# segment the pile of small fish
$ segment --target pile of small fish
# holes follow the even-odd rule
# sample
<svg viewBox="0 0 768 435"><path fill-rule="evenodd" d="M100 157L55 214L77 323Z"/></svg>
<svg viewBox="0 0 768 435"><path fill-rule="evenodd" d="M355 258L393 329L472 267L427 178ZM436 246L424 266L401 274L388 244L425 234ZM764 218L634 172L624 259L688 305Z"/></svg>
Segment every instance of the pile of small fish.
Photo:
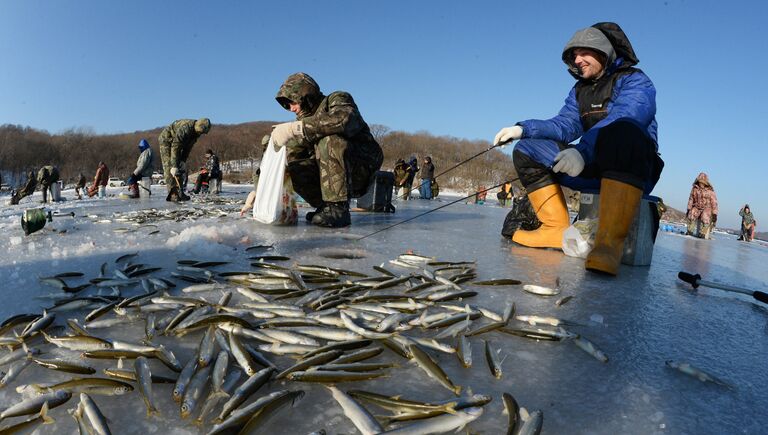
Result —
<svg viewBox="0 0 768 435"><path fill-rule="evenodd" d="M88 215L88 218L97 223L108 223L117 222L132 223L138 225L153 223L163 221L172 221L176 222L187 221L193 221L206 218L220 218L229 216L232 212L239 212L240 206L237 201L221 202L217 202L214 207L201 207L199 204L194 207L187 207L167 209L157 209L153 208L120 212L114 212L111 216L107 217L96 214Z"/></svg>
<svg viewBox="0 0 768 435"><path fill-rule="evenodd" d="M0 433L10 433L53 422L49 410L65 404L79 393L79 402L70 412L82 433L110 433L108 421L92 396L115 396L137 391L144 400L148 416L178 412L183 420L191 417L209 433L250 433L263 426L268 417L310 393L332 396L360 433L443 433L457 430L480 417L491 396L480 394L460 395L471 386L455 385L433 355L452 354L465 369L473 368L472 338L494 332L536 340L570 341L603 363L609 358L588 339L565 328L584 326L554 317L515 313L515 303L508 303L502 313L466 302L488 286L510 286L540 297L555 297L561 290L509 279L477 280L475 261L448 262L410 253L402 254L387 265L374 266L375 274L308 264L280 265L291 259L280 255L257 255L274 247L261 245L248 248L250 271L219 271L230 263L219 261L178 260L176 268L163 278L159 267L138 263L138 253L122 255L113 265L103 264L99 276L77 286L70 280L86 278L78 271L40 278L42 284L56 288L53 305L39 314L21 314L5 320L0 327L0 345L10 350L0 355L0 389L13 385L23 395L19 402L0 413L0 421L21 415L31 418L0 429ZM421 401L356 389L341 389L339 384L388 377L409 360L454 396L446 400ZM502 398L508 418L507 433L536 434L542 429L544 413L519 407L512 395L505 393ZM23 385L15 381L26 368L33 365L74 375L59 383ZM498 345L484 338L483 350L489 371L495 378L503 378L503 362ZM179 409L158 409L156 384L173 384L172 397ZM135 220L176 219L186 212L150 210L131 214ZM113 338L116 333L141 324L144 337L132 342ZM195 356L181 362L174 353L195 342ZM257 392L269 383L283 387L265 395ZM111 364L96 375L98 361ZM369 409L384 410L387 414L374 416ZM557 306L569 302L571 295L556 301ZM326 385L322 390L308 386L314 382ZM372 362L388 350L391 357Z"/></svg>

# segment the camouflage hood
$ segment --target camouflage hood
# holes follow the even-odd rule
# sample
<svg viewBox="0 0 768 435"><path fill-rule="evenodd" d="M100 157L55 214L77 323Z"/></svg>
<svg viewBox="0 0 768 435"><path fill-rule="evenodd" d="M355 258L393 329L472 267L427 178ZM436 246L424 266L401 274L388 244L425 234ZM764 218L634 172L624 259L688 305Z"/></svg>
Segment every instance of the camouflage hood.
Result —
<svg viewBox="0 0 768 435"><path fill-rule="evenodd" d="M704 188L713 189L713 187L708 178L707 174L703 172L701 172L697 177L694 182L693 184L694 186L698 184L699 185Z"/></svg>
<svg viewBox="0 0 768 435"><path fill-rule="evenodd" d="M281 86L276 96L277 101L284 109L289 110L290 102L299 103L301 107L301 111L297 116L299 118L313 114L319 103L324 97L320 90L319 86L313 78L307 74L303 73L296 73L289 76Z"/></svg>

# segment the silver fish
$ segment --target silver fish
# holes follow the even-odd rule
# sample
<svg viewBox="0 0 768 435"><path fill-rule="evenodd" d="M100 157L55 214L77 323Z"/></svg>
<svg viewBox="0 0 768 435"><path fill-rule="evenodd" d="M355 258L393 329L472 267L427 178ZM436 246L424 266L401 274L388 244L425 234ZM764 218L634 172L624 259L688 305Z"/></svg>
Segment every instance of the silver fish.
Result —
<svg viewBox="0 0 768 435"><path fill-rule="evenodd" d="M148 361L145 357L140 356L135 360L134 367L136 375L138 387L144 399L147 410L147 416L155 415L159 415L159 411L154 404L152 393L152 382L151 373Z"/></svg>

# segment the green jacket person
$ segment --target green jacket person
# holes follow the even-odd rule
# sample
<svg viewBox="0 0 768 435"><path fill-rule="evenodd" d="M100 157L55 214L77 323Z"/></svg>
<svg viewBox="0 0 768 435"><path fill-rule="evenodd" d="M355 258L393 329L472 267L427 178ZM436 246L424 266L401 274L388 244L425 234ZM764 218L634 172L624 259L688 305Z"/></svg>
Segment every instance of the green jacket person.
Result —
<svg viewBox="0 0 768 435"><path fill-rule="evenodd" d="M163 129L159 137L160 152L166 185L168 192L167 201L189 200L184 191L184 186L178 186L185 179L186 171L186 161L195 143L201 135L205 134L210 130L211 124L209 118L202 118L196 121L191 119L177 120Z"/></svg>
<svg viewBox="0 0 768 435"><path fill-rule="evenodd" d="M383 161L383 153L362 117L351 95L347 92L337 91L325 96L313 78L303 72L290 75L279 89L275 100L284 108L296 114L297 121L277 125L271 134L275 146L288 146L288 169L295 191L317 210L307 214L307 220L316 225L328 227L342 227L350 225L349 199L363 196Z"/></svg>

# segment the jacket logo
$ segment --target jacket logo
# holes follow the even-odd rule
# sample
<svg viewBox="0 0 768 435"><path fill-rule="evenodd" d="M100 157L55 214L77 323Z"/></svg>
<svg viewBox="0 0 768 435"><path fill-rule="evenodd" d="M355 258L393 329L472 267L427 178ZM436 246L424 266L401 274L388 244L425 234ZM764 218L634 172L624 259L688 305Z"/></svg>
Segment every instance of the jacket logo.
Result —
<svg viewBox="0 0 768 435"><path fill-rule="evenodd" d="M591 108L602 108L603 105L601 104L591 104Z"/></svg>

